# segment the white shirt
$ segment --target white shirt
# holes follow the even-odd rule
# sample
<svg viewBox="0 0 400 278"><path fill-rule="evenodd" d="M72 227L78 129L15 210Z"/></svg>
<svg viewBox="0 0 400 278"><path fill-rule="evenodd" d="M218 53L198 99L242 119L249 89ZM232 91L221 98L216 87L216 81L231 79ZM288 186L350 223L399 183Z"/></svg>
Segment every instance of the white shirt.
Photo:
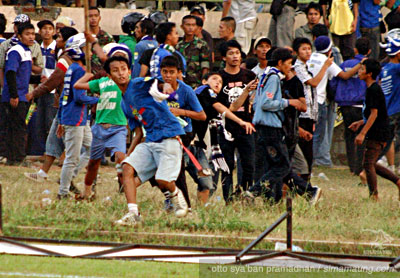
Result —
<svg viewBox="0 0 400 278"><path fill-rule="evenodd" d="M327 70L322 79L316 88L317 92L317 100L319 104L324 104L326 99L326 88L328 80L332 79L332 78L337 76L342 70L339 66L334 63L332 63L332 64ZM327 59L327 56L324 54L313 52L310 58L307 62L307 66L309 71L315 76L319 73L323 65Z"/></svg>
<svg viewBox="0 0 400 278"><path fill-rule="evenodd" d="M231 2L231 6L229 10L228 15L233 17L238 25L239 22L240 23L253 19L257 17L257 14L255 8L255 0L232 0Z"/></svg>
<svg viewBox="0 0 400 278"><path fill-rule="evenodd" d="M260 69L260 65L258 62L257 66L256 66L252 69L252 73L253 71L257 76L260 81L263 74L266 70L268 67L262 69L261 67Z"/></svg>

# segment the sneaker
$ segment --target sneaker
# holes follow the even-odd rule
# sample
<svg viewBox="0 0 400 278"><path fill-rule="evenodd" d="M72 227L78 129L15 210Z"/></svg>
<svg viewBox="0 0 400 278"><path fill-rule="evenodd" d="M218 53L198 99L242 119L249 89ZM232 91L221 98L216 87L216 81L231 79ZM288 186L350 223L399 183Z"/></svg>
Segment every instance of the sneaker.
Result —
<svg viewBox="0 0 400 278"><path fill-rule="evenodd" d="M188 211L188 206L181 190L179 188L178 191L176 195L175 196L171 196L171 201L175 208L175 215L178 217L183 217L187 215Z"/></svg>
<svg viewBox="0 0 400 278"><path fill-rule="evenodd" d="M72 180L70 186L69 191L76 195L80 195L81 194L80 190L76 187L75 186Z"/></svg>
<svg viewBox="0 0 400 278"><path fill-rule="evenodd" d="M168 213L173 212L174 208L174 206L171 201L170 199L165 199L164 202L164 210Z"/></svg>
<svg viewBox="0 0 400 278"><path fill-rule="evenodd" d="M7 162L7 158L6 157L0 156L0 164L5 164Z"/></svg>
<svg viewBox="0 0 400 278"><path fill-rule="evenodd" d="M68 194L65 194L63 195L57 194L57 199L60 200L68 200L73 198Z"/></svg>
<svg viewBox="0 0 400 278"><path fill-rule="evenodd" d="M35 181L36 182L43 182L47 180L47 177L43 177L41 176L37 173L30 173L26 172L25 171L24 176L31 180Z"/></svg>
<svg viewBox="0 0 400 278"><path fill-rule="evenodd" d="M320 198L322 193L322 189L316 186L313 188L317 188L316 189L314 193L310 199L309 201L310 205L314 206L318 201Z"/></svg>
<svg viewBox="0 0 400 278"><path fill-rule="evenodd" d="M388 165L387 158L384 156L379 160L378 159L377 164L382 165L380 166L387 167Z"/></svg>
<svg viewBox="0 0 400 278"><path fill-rule="evenodd" d="M128 226L136 226L140 224L141 220L141 219L140 215L136 215L136 214L132 212L129 212L126 214L120 219L114 222L115 225Z"/></svg>

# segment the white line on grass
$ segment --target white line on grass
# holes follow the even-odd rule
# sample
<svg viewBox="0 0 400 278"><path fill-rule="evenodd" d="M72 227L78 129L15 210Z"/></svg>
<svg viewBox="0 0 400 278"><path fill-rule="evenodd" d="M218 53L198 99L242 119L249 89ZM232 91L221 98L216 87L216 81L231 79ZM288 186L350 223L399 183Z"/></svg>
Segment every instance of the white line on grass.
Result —
<svg viewBox="0 0 400 278"><path fill-rule="evenodd" d="M3 276L23 277L37 277L56 278L102 278L104 277L92 276L87 276L71 275L51 274L31 273L10 272L0 272L0 275Z"/></svg>

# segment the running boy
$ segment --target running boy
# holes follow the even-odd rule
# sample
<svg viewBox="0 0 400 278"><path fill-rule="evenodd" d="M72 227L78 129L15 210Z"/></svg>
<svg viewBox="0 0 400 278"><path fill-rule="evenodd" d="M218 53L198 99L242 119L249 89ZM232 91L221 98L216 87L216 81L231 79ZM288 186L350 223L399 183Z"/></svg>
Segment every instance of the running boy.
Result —
<svg viewBox="0 0 400 278"><path fill-rule="evenodd" d="M174 204L176 217L184 217L187 213L188 207L181 191L176 187L175 182L179 174L182 157L182 148L178 140L179 136L185 133L176 117L170 112L167 104L164 100L168 97L167 92L172 94L173 90L170 85L151 78L138 78L134 80L128 80L131 74L129 62L123 57L110 57L105 63L104 68L118 86L123 94L123 101L122 108L128 120L131 130L135 131L135 136L128 152L129 156L123 162L123 173L124 189L128 205L128 213L115 223L119 225L136 225L140 222L140 218L136 198L137 187L154 176L160 188L168 190L171 194L171 200ZM146 142L139 144L143 136L141 129L142 125L146 131ZM158 91L161 87L163 92Z"/></svg>
<svg viewBox="0 0 400 278"><path fill-rule="evenodd" d="M355 144L360 145L366 140L366 148L364 156L363 166L366 172L370 196L373 200L378 201L377 179L376 174L377 174L393 182L399 189L399 198L400 196L400 178L395 175L392 171L376 163L378 158L384 147L390 135L389 120L386 106L385 97L381 88L375 81L381 70L381 67L378 61L371 59L363 61L359 74L359 78L365 82L367 86L365 101L363 109L363 115L364 119L352 123L349 128L356 132L362 125L363 127L355 139Z"/></svg>

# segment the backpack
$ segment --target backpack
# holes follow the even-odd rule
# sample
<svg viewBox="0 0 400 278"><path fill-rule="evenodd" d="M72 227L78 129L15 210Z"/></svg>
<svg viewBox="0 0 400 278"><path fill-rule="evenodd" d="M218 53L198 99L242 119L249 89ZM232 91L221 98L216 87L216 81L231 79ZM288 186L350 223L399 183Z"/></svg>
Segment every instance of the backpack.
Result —
<svg viewBox="0 0 400 278"><path fill-rule="evenodd" d="M331 9L329 17L330 28L329 29L332 34L339 35L347 35L352 33L351 25L354 20L354 16L350 8L348 0L333 0L332 2Z"/></svg>
<svg viewBox="0 0 400 278"><path fill-rule="evenodd" d="M276 17L277 16L279 16L282 12L284 6L287 1L288 0L273 0L270 7L270 14Z"/></svg>

